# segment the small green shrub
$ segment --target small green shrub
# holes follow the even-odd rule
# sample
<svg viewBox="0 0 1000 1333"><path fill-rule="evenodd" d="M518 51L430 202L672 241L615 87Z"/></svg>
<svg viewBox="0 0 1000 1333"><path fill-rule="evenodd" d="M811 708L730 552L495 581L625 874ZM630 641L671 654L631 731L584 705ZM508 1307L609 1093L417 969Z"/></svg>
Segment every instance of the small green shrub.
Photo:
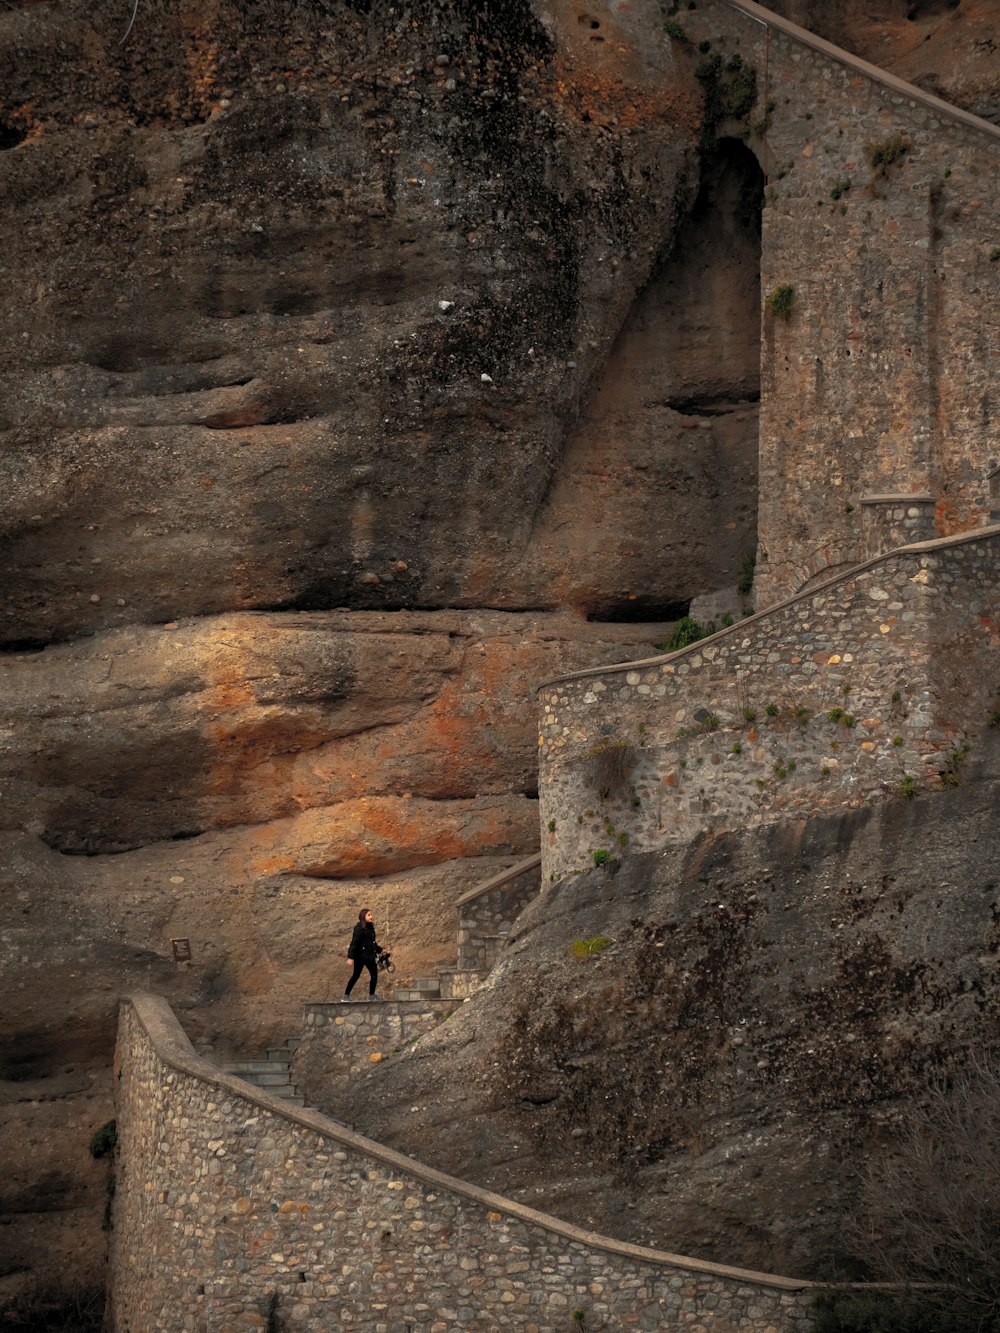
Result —
<svg viewBox="0 0 1000 1333"><path fill-rule="evenodd" d="M887 177L890 167L899 162L912 147L912 142L899 132L890 138L870 143L866 148L866 156L875 177Z"/></svg>
<svg viewBox="0 0 1000 1333"><path fill-rule="evenodd" d="M689 39L685 30L681 24L675 19L668 19L664 25L664 30L669 37L680 42L685 44L689 43Z"/></svg>
<svg viewBox="0 0 1000 1333"><path fill-rule="evenodd" d="M752 553L743 559L737 589L740 594L744 596L748 595L752 588L755 573L756 555Z"/></svg>
<svg viewBox="0 0 1000 1333"><path fill-rule="evenodd" d="M917 792L917 786L915 780L912 775L904 773L900 787L900 794L905 800L913 799Z"/></svg>
<svg viewBox="0 0 1000 1333"><path fill-rule="evenodd" d="M704 106L702 120L702 138L704 146L710 148L716 143L719 130L728 121L747 121L757 99L757 75L754 66L744 63L740 54L735 54L724 64L721 55L716 52L709 55L696 67L695 74L704 89Z"/></svg>
<svg viewBox="0 0 1000 1333"><path fill-rule="evenodd" d="M897 735L892 738L892 746L897 748L903 746L904 742L904 737Z"/></svg>
<svg viewBox="0 0 1000 1333"><path fill-rule="evenodd" d="M769 717L774 717L778 716L780 711L778 706L774 703L770 703L765 706L765 714Z"/></svg>
<svg viewBox="0 0 1000 1333"><path fill-rule="evenodd" d="M595 867L600 867L608 864L612 859L611 851L602 848L594 851L592 855Z"/></svg>
<svg viewBox="0 0 1000 1333"><path fill-rule="evenodd" d="M549 832L554 832L556 828L556 820L553 818L548 821L547 826Z"/></svg>
<svg viewBox="0 0 1000 1333"><path fill-rule="evenodd" d="M663 643L657 645L658 650L662 652L671 652L680 650L716 632L716 627L713 620L703 624L689 616L684 616L676 623L670 638Z"/></svg>
<svg viewBox="0 0 1000 1333"><path fill-rule="evenodd" d="M572 948L574 955L579 958L594 956L602 952L613 943L612 938L602 935L594 937L573 941Z"/></svg>
<svg viewBox="0 0 1000 1333"><path fill-rule="evenodd" d="M794 288L787 285L782 285L773 289L766 298L765 305L768 311L777 318L788 319L792 310L794 302Z"/></svg>
<svg viewBox="0 0 1000 1333"><path fill-rule="evenodd" d="M830 192L831 199L838 200L847 192L851 189L852 181L848 178L844 178L837 181L832 188Z"/></svg>
<svg viewBox="0 0 1000 1333"><path fill-rule="evenodd" d="M947 759L945 766L941 771L939 776L943 786L952 787L959 785L962 768L971 748L966 741L954 747Z"/></svg>
<svg viewBox="0 0 1000 1333"><path fill-rule="evenodd" d="M89 1143L89 1151L96 1160L111 1153L116 1149L118 1142L116 1123L116 1119L111 1119L94 1132Z"/></svg>
<svg viewBox="0 0 1000 1333"><path fill-rule="evenodd" d="M750 724L754 723L757 718L756 711L749 707L743 709L743 717L744 721Z"/></svg>
<svg viewBox="0 0 1000 1333"><path fill-rule="evenodd" d="M988 719L988 726L992 728L1000 727L1000 711L994 711Z"/></svg>
<svg viewBox="0 0 1000 1333"><path fill-rule="evenodd" d="M740 741L736 741L731 748L730 753L734 755L740 755L742 752L742 745Z"/></svg>
<svg viewBox="0 0 1000 1333"><path fill-rule="evenodd" d="M1000 247L999 247L992 250L989 257L990 263L996 263L1000 262Z"/></svg>

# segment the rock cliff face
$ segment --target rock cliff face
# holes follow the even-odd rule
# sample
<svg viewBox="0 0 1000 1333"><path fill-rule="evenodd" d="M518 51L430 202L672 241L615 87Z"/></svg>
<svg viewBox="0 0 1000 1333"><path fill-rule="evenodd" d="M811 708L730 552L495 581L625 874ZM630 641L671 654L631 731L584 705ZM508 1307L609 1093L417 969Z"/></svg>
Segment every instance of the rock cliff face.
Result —
<svg viewBox="0 0 1000 1333"><path fill-rule="evenodd" d="M644 656L694 597L730 585L756 543L760 173L736 146L700 153L701 88L665 33L659 4L583 6L570 0L420 0L388 6L381 0L202 0L118 8L75 0L11 0L0 12L0 201L7 240L0 258L0 537L3 541L0 781L2 1020L0 1131L8 1149L0 1237L0 1301L29 1300L34 1283L73 1289L100 1268L103 1183L85 1145L108 1115L115 995L145 985L168 996L195 1041L221 1055L256 1049L293 1029L301 1003L340 989L342 937L361 904L370 904L405 977L453 960L455 897L537 844L534 683L577 667ZM172 962L171 938L191 940L191 966Z"/></svg>
<svg viewBox="0 0 1000 1333"><path fill-rule="evenodd" d="M0 16L0 196L7 223L0 311L4 575L0 596L4 709L2 784L5 1143L17 1145L4 1200L7 1286L92 1272L103 1205L86 1151L88 1134L110 1114L106 1074L118 990L137 983L168 991L204 1044L247 1050L293 1029L300 1002L342 986L341 937L364 901L396 942L401 976L453 960L455 897L537 843L534 682L580 665L647 654L662 625L588 625L586 618L670 620L694 595L728 583L755 539L756 243L752 217L734 246L728 310L718 310L698 275L710 264L710 229L727 236L725 163L699 180L697 83L678 65L655 12L589 18L569 4L182 4L125 11L76 3L11 3ZM706 354L735 304L748 335L730 371ZM40 1104L72 1097L71 1133L54 1144ZM171 962L170 938L191 938L191 969ZM682 327L696 321L703 351L684 356ZM642 427L619 449L631 412Z"/></svg>

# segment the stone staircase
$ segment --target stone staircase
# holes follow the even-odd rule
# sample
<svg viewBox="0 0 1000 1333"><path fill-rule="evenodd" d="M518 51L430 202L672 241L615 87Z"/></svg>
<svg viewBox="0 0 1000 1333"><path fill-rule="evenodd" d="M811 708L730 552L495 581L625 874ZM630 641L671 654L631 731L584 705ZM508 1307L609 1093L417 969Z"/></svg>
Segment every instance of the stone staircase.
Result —
<svg viewBox="0 0 1000 1333"><path fill-rule="evenodd" d="M265 1059L228 1062L221 1065L223 1070L296 1106L304 1106L306 1101L292 1081L291 1072L292 1057L299 1044L298 1039L289 1039L281 1046L267 1050Z"/></svg>
<svg viewBox="0 0 1000 1333"><path fill-rule="evenodd" d="M458 900L459 922L456 966L440 968L436 976L417 979L409 986L394 989L392 999L402 1001L414 1001L434 998L461 1001L472 995L492 969L508 937L512 923L520 911L540 890L540 855L536 853L515 863L467 892Z"/></svg>
<svg viewBox="0 0 1000 1333"><path fill-rule="evenodd" d="M402 1046L445 1020L486 978L506 943L514 918L541 889L539 853L519 860L465 893L458 901L459 922L456 966L442 967L435 976L418 978L406 985L393 986L391 975L379 974L379 996L390 1003L370 1006L364 993L355 993L348 1007L336 1001L307 1004L302 1039L289 1039L281 1046L267 1051L266 1058L220 1063L221 1069L294 1105L303 1106L308 1103L291 1076L293 1057L298 1050L297 1074L315 1102L317 1089L327 1089L338 1080L357 1076L377 1051L376 1046ZM210 1050L205 1057L215 1059Z"/></svg>
<svg viewBox="0 0 1000 1333"><path fill-rule="evenodd" d="M441 998L442 994L441 986L439 977L416 978L409 987L395 987L391 997L393 1001L418 1001L435 998Z"/></svg>

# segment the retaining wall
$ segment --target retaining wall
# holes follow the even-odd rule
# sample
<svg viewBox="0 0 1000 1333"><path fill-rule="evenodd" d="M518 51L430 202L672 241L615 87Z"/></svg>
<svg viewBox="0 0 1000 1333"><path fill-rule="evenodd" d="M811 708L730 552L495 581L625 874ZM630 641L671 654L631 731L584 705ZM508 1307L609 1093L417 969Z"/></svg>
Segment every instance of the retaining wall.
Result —
<svg viewBox="0 0 1000 1333"><path fill-rule="evenodd" d="M116 1064L119 1147L112 1241L113 1329L117 1333L224 1333L277 1327L325 1333L342 1329L387 1333L493 1333L500 1328L549 1333L579 1326L573 1312L585 1312L585 1327L725 1333L801 1333L811 1328L809 1284L690 1260L602 1238L431 1170L313 1112L290 1108L197 1057L163 1000L135 995L122 1003Z"/></svg>
<svg viewBox="0 0 1000 1333"><path fill-rule="evenodd" d="M932 496L933 537L970 529L990 519L989 474L1000 463L995 388L1000 370L1000 129L892 77L752 3L705 0L677 15L691 40L686 48L697 66L721 57L720 81L731 82L734 56L757 75L758 103L743 121L721 125L718 132L745 138L766 174L762 237L762 391L760 415L759 540L755 592L758 609L774 604L831 566L850 565L872 553L870 522L861 502L874 495L917 494ZM783 285L795 291L787 319L768 313L767 296ZM872 166L874 149L895 160ZM900 544L888 531L878 550Z"/></svg>
<svg viewBox="0 0 1000 1333"><path fill-rule="evenodd" d="M459 917L458 942L458 968L476 971L485 976L493 967L515 919L540 890L540 857L534 856L520 862L463 895L457 902Z"/></svg>
<svg viewBox="0 0 1000 1333"><path fill-rule="evenodd" d="M397 1057L422 1036L443 1022L455 1008L454 1000L429 999L420 1001L389 1001L377 1004L313 1003L305 1007L302 1034L291 1060L292 1080L311 1105L337 1106L338 1095L344 1094L344 1119L349 1120L349 1086L370 1065Z"/></svg>
<svg viewBox="0 0 1000 1333"><path fill-rule="evenodd" d="M604 860L688 841L699 833L742 828L844 810L959 782L974 746L1000 705L1000 527L900 549L674 654L572 675L540 687L540 801L543 830L543 878L548 883Z"/></svg>

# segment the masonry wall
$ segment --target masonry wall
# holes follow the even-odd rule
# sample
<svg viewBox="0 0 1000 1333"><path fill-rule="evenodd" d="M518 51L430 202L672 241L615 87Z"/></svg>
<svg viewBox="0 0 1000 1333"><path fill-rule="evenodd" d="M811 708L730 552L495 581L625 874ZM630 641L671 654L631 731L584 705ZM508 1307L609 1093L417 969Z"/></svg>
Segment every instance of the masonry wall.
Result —
<svg viewBox="0 0 1000 1333"><path fill-rule="evenodd" d="M329 1333L332 1328L387 1333L493 1333L499 1328L545 1333L576 1327L575 1310L599 1327L642 1330L683 1329L730 1333L800 1333L810 1328L808 1284L691 1261L603 1239L443 1175L381 1147L312 1112L292 1109L197 1058L163 1000L137 995L122 1004L116 1064L119 1147L112 1241L113 1329L118 1333L225 1333L273 1327Z"/></svg>
<svg viewBox="0 0 1000 1333"><path fill-rule="evenodd" d="M310 1105L336 1106L338 1095L348 1094L351 1081L370 1065L397 1058L423 1036L444 1021L454 1009L456 1001L437 999L398 1001L377 1005L358 1003L349 1005L316 1003L305 1006L302 1034L291 1060L292 1081L301 1091Z"/></svg>
<svg viewBox="0 0 1000 1333"><path fill-rule="evenodd" d="M529 866L516 875L497 877L499 882L469 892L459 899L458 964L460 969L475 970L485 976L493 967L515 919L539 891L540 870L536 858Z"/></svg>
<svg viewBox="0 0 1000 1333"><path fill-rule="evenodd" d="M543 880L547 883L635 850L656 850L704 833L780 822L908 796L957 783L978 739L1000 709L1000 529L916 546L885 556L675 654L567 677L540 688L540 799L543 830Z"/></svg>
<svg viewBox="0 0 1000 1333"><path fill-rule="evenodd" d="M932 498L933 535L942 536L982 524L990 515L988 473L1000 463L996 386L1000 369L1000 130L875 70L754 5L707 0L681 14L696 65L722 57L721 81L731 80L734 56L757 73L758 101L745 119L719 128L746 137L766 172L761 285L763 301L757 607L772 605L830 566L854 563L871 553L862 503L866 496L922 493ZM788 319L768 314L766 297L783 285L795 289ZM899 156L885 167L871 166L874 149L889 157L896 142ZM888 535L880 550L899 544Z"/></svg>

